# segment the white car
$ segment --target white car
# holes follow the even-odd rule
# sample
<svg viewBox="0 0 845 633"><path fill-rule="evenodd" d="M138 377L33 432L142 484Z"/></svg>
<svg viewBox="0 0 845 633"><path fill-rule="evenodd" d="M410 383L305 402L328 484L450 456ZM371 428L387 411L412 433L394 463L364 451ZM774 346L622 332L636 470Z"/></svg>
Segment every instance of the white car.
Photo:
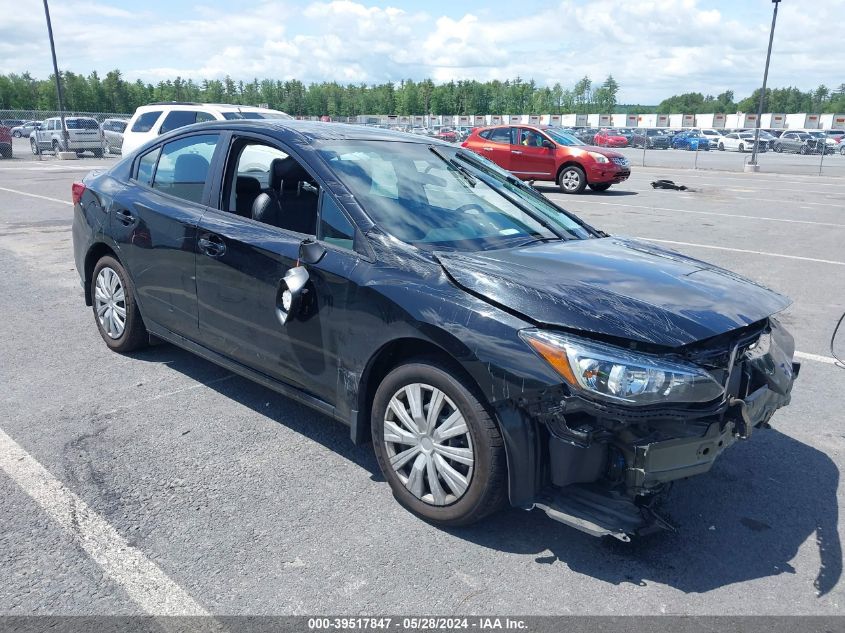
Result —
<svg viewBox="0 0 845 633"><path fill-rule="evenodd" d="M723 137L723 133L715 129L700 129L700 134L706 138L707 138L710 143L710 146L714 148L718 146L719 140Z"/></svg>
<svg viewBox="0 0 845 633"><path fill-rule="evenodd" d="M727 150L743 152L749 151L753 151L754 145L754 134L749 132L733 132L725 135L716 141L718 149L722 151ZM760 137L759 142L758 151L762 152L768 150L768 142Z"/></svg>
<svg viewBox="0 0 845 633"><path fill-rule="evenodd" d="M293 118L283 112L264 108L226 104L213 104L164 102L138 107L126 127L123 136L122 153L126 155L161 134L190 124L216 120L253 119L288 119Z"/></svg>

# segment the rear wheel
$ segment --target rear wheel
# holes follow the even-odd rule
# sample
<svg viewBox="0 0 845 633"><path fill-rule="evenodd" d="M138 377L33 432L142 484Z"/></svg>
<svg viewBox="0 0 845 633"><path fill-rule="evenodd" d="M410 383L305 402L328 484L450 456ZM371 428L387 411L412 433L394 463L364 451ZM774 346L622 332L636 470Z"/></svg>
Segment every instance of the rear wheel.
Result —
<svg viewBox="0 0 845 633"><path fill-rule="evenodd" d="M99 158L103 157L104 151L103 149L96 149L92 150L93 155L95 158Z"/></svg>
<svg viewBox="0 0 845 633"><path fill-rule="evenodd" d="M14 137L17 138L21 138L22 135L20 131L15 131L13 134Z"/></svg>
<svg viewBox="0 0 845 633"><path fill-rule="evenodd" d="M52 145L52 149L54 153L54 154L58 154L61 150L60 144L57 140L53 140Z"/></svg>
<svg viewBox="0 0 845 633"><path fill-rule="evenodd" d="M148 342L147 332L137 305L132 285L124 268L114 257L104 256L98 262L93 272L91 290L92 305L96 323L101 336L109 348L120 353L125 353L144 347Z"/></svg>
<svg viewBox="0 0 845 633"><path fill-rule="evenodd" d="M840 149L840 154L844 156L845 156L845 144L843 144L843 145Z"/></svg>
<svg viewBox="0 0 845 633"><path fill-rule="evenodd" d="M585 172L579 166L570 165L562 169L558 177L558 184L562 192L568 194L579 194L583 192L587 184Z"/></svg>
<svg viewBox="0 0 845 633"><path fill-rule="evenodd" d="M595 184L589 184L589 186L592 190L597 192L601 192L605 191L609 189L612 183L597 183Z"/></svg>
<svg viewBox="0 0 845 633"><path fill-rule="evenodd" d="M451 371L433 361L420 359L398 367L389 373L378 387L373 403L371 420L374 449L379 465L397 500L409 510L439 525L448 526L468 525L499 509L506 500L506 464L502 437L496 424L468 386Z"/></svg>
<svg viewBox="0 0 845 633"><path fill-rule="evenodd" d="M802 155L806 155L809 153L808 148L806 145L802 145L800 148L799 153Z"/></svg>
<svg viewBox="0 0 845 633"><path fill-rule="evenodd" d="M781 144L775 144L773 147L774 151L778 153L781 153L783 150L783 148Z"/></svg>
<svg viewBox="0 0 845 633"><path fill-rule="evenodd" d="M745 151L745 147L743 143L740 143L738 147L739 152L741 152L741 153Z"/></svg>
<svg viewBox="0 0 845 633"><path fill-rule="evenodd" d="M40 154L40 150L37 143L34 139L30 139L31 149L33 155L38 155Z"/></svg>

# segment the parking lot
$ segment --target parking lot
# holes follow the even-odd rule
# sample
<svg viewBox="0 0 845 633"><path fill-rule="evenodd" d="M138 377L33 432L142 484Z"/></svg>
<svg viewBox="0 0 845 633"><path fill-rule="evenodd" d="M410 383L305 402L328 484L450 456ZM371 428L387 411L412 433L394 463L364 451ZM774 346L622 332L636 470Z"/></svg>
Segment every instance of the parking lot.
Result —
<svg viewBox="0 0 845 633"><path fill-rule="evenodd" d="M699 157L700 171L689 170L694 152L649 151L645 168L637 166L643 150L625 150L634 165L631 179L604 192L565 197L554 186L537 186L553 200L611 234L640 237L720 265L764 283L795 300L781 318L794 335L802 367L791 405L775 414L772 426L726 452L709 475L677 484L667 510L680 529L624 543L596 539L552 521L541 512L505 511L472 528L440 530L407 513L393 500L369 447L352 446L347 427L174 347L164 344L127 357L108 352L83 301L72 257L70 186L90 169L113 164L114 158L59 161L48 155L39 161L16 139L14 160L0 162L0 359L0 493L5 502L0 517L0 601L6 614L329 614L356 613L613 614L841 614L845 605L840 511L845 502L838 480L845 461L845 371L830 358L828 342L845 303L845 156L826 156L823 178L789 165L818 165L819 157L765 154L760 161L781 161L780 173L742 174L744 155L715 152ZM652 190L649 181L666 177L690 188L686 191ZM739 167L721 167L714 161L736 161Z"/></svg>

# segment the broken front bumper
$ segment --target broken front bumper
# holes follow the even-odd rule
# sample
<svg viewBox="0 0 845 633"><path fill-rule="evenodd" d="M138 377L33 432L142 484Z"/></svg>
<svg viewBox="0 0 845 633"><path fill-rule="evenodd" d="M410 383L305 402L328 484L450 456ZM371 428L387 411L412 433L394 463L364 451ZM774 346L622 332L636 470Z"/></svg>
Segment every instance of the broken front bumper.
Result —
<svg viewBox="0 0 845 633"><path fill-rule="evenodd" d="M749 438L755 428L765 427L777 409L790 403L792 385L801 367L792 361L794 350L793 338L773 321L771 327L739 354L736 348L730 357L735 361L726 373L727 397L718 407L708 412L688 412L686 419L681 412L656 412L654 417L631 412L631 418L606 410L594 411L591 416L603 424L603 430L590 435L578 437L577 430L568 426L570 420L584 420L589 407L581 406L577 416L569 416L578 406L563 406L556 420L546 420L549 431L549 486L539 495L535 505L544 509L550 517L593 535L609 535L628 541L630 534L640 534L671 526L656 514L653 507L670 482L708 472L724 450L739 440Z"/></svg>

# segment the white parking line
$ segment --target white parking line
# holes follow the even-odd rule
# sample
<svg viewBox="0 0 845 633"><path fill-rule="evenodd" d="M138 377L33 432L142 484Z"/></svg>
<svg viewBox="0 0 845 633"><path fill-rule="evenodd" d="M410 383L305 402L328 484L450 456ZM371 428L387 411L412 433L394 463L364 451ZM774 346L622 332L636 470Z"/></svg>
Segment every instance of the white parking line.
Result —
<svg viewBox="0 0 845 633"><path fill-rule="evenodd" d="M13 189L2 187L0 187L0 191L15 193L21 195L63 204L69 205L73 205L72 201L67 200L63 200L31 193Z"/></svg>
<svg viewBox="0 0 845 633"><path fill-rule="evenodd" d="M692 210L672 208L659 207L647 205L638 205L606 202L590 200L577 200L576 203L597 204L602 205L644 209L661 211L716 216L747 219L812 225L827 226L841 228L845 228L845 224L821 222L805 220L788 219L746 215L738 214L732 214Z"/></svg>
<svg viewBox="0 0 845 633"><path fill-rule="evenodd" d="M835 358L826 356L803 352L797 351L794 353L794 357L800 359L813 361L840 366L838 362Z"/></svg>
<svg viewBox="0 0 845 633"><path fill-rule="evenodd" d="M723 186L725 180L741 182L748 184L756 182L766 186L784 184L809 185L814 186L845 187L845 183L835 182L825 182L825 178L832 179L837 177L829 175L819 177L817 174L788 174L781 172L760 173L743 176L738 174L721 176L721 173L731 174L731 170L707 169L701 169L697 170L680 167L661 167L649 165L642 166L632 162L632 166L638 170L659 172L664 171L680 172L691 178L710 179L718 178L718 182L710 183L699 183L704 185ZM785 177L794 178L803 178L807 180L784 180ZM795 191L808 191L805 189L795 189Z"/></svg>
<svg viewBox="0 0 845 633"><path fill-rule="evenodd" d="M81 499L67 488L0 428L0 467L58 524L74 539L114 582L121 586L128 596L149 615L209 616L208 612L140 551L130 545L112 526L96 513Z"/></svg>
<svg viewBox="0 0 845 633"><path fill-rule="evenodd" d="M653 242L692 247L728 251L775 257L820 263L835 265L845 266L845 262L841 261L830 260L767 252L718 246L692 243L678 241L657 239L646 237L635 238Z"/></svg>

